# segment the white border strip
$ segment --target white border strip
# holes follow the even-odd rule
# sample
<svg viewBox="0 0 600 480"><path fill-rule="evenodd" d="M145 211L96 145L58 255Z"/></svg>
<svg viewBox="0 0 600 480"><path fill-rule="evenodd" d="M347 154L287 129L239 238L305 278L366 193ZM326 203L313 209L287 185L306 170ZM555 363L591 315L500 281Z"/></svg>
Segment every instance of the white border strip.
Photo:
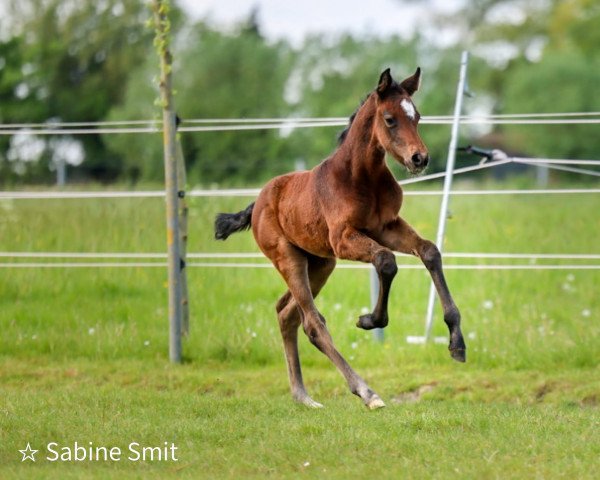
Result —
<svg viewBox="0 0 600 480"><path fill-rule="evenodd" d="M33 123L16 123L0 124L0 134L11 134L15 132L20 133L57 134L62 132L75 133L153 133L161 131L161 123L157 118L148 120L137 120L68 122L52 121ZM254 129L311 126L338 126L346 125L349 120L345 117L265 117L263 118L222 118L188 119L183 120L183 125L197 124L208 125L198 130L193 127L181 126L180 131L206 131L210 129L235 128L246 127ZM565 112L561 113L532 113L510 114L470 115L460 115L460 123L511 123L518 124L589 123L598 123L600 119L589 118L600 116L600 112ZM427 115L422 117L421 122L425 124L451 124L454 116L444 115ZM23 132L22 128L32 130L32 132ZM105 128L107 127L125 127L123 128Z"/></svg>
<svg viewBox="0 0 600 480"><path fill-rule="evenodd" d="M0 199L75 199L98 198L157 198L164 197L165 193L161 189L156 191L90 192L54 192L50 191L30 192L0 192ZM509 163L540 164L553 168L571 170L569 167L562 167L557 165L588 165L593 166L600 165L600 160L545 159L529 159L517 157L503 159L455 169L453 174L460 174L489 168ZM523 194L598 193L600 189L545 189L543 190L489 190L451 191L450 195ZM256 188L243 188L241 189L195 189L185 194L191 197L216 197L221 196L256 197L262 189ZM407 179L398 182L400 186L445 177L446 171ZM419 192L403 192L407 195L441 195L442 192L425 191ZM576 170L582 173L600 176L600 172L592 171Z"/></svg>
<svg viewBox="0 0 600 480"><path fill-rule="evenodd" d="M109 128L105 127L93 128L49 128L46 124L46 128L29 128L25 129L15 128L0 128L0 135L4 136L21 134L38 135L69 135L104 134L157 134L162 132L161 128L153 126L145 127L115 127ZM245 124L208 126L184 126L178 128L178 132L212 132L235 131L276 130L287 128L339 127L346 126L348 121L332 121L306 122L299 123L286 121L279 123ZM506 125L565 125L600 124L600 119L541 119L507 120L488 118L470 118L460 121L464 125L479 125L483 124ZM423 118L420 123L424 125L451 125L453 120L442 120Z"/></svg>
<svg viewBox="0 0 600 480"><path fill-rule="evenodd" d="M61 192L57 191L23 192L2 191L0 195L0 200L62 199L85 199L108 198L164 198L164 191L92 192ZM541 194L545 195L564 194L595 194L600 193L600 188L582 189L542 189L520 190L509 189L495 190L456 190L449 193L453 195L460 196L477 195L526 195ZM256 197L262 189L208 189L206 190L193 190L186 193L186 197ZM439 196L443 192L436 190L424 190L420 191L403 191L404 196Z"/></svg>

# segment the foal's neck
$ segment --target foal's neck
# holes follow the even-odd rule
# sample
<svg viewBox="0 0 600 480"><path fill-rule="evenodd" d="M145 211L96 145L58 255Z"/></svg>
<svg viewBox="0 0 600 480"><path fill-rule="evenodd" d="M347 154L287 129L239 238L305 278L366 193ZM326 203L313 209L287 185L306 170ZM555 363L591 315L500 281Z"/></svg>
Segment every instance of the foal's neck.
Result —
<svg viewBox="0 0 600 480"><path fill-rule="evenodd" d="M379 144L373 132L376 109L376 104L375 95L371 94L359 109L348 131L347 135L335 156L337 161L341 162L345 168L350 168L353 178L363 180L369 178L373 173L386 171L391 174L385 162L385 151Z"/></svg>

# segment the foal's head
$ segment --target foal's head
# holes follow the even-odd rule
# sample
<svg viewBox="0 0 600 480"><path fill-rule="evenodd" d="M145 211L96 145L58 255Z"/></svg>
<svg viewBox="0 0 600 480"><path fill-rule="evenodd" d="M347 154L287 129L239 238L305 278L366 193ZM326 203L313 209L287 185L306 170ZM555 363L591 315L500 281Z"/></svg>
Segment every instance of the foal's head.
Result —
<svg viewBox="0 0 600 480"><path fill-rule="evenodd" d="M376 101L376 110L373 127L377 140L382 147L399 162L405 166L411 173L418 173L425 169L429 161L428 152L417 131L417 125L421 116L412 101L411 96L418 90L420 81L420 68L417 68L415 74L400 83L394 81L388 68L381 74L378 86L375 91Z"/></svg>

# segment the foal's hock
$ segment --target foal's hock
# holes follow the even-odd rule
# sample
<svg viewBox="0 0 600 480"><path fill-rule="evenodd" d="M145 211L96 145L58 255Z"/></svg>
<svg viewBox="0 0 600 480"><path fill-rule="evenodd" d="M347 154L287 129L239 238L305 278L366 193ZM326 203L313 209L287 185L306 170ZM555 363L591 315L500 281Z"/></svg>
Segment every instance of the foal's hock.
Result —
<svg viewBox="0 0 600 480"><path fill-rule="evenodd" d="M386 152L412 173L419 173L428 165L428 152L417 131L420 115L411 98L420 85L420 69L400 83L393 80L388 68L380 76L379 84L352 116L349 125L340 136L339 146L329 157L310 171L290 173L273 179L265 185L255 202L242 211L234 214L218 214L215 223L215 238L224 240L231 234L251 227L258 246L271 261L286 282L288 289L278 301L276 308L286 356L291 392L294 399L310 407L322 407L308 395L303 382L297 344L297 334L300 324L312 343L332 361L344 376L352 392L361 398L367 407L373 409L385 406L382 400L350 366L334 346L323 317L316 308L314 300L334 269L337 258L374 264L380 283L379 297L373 312L359 317L357 327L365 329L384 328L388 323L388 298L392 281L397 272L394 251L415 255L421 259L431 276L439 296L450 337L449 350L453 359L464 362L466 358L466 348L460 326L460 313L451 296L444 277L440 252L433 243L420 237L399 215L403 197L402 191L385 162Z"/></svg>

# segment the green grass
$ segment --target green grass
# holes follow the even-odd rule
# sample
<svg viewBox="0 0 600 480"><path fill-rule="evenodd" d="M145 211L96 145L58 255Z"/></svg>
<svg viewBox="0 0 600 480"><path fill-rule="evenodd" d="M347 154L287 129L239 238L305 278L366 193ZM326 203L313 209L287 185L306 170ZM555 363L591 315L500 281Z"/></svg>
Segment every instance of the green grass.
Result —
<svg viewBox="0 0 600 480"><path fill-rule="evenodd" d="M161 361L96 362L80 361L49 365L8 363L11 373L4 372L2 463L0 474L3 478L120 478L124 476L162 478L174 475L189 478L295 478L301 475L311 478L360 478L370 474L385 478L442 478L456 474L469 478L594 478L590 469L599 455L597 408L591 400L580 404L582 384L591 381L591 374L571 371L549 376L527 372L482 371L468 367L458 371L447 364L426 372L413 366L366 368L364 373L388 399L388 408L370 413L346 392L334 371L322 368L310 369L307 376L310 389L327 407L317 412L293 404L287 397L283 368L212 365L165 366ZM29 440L37 450L53 440L63 446L93 441L95 445L119 446L125 451L130 441L153 446L173 441L178 447L179 462L52 463L45 460L22 466L16 456ZM436 383L417 403L395 403L392 399L418 382ZM599 388L597 377L594 384L588 386L588 394Z"/></svg>
<svg viewBox="0 0 600 480"><path fill-rule="evenodd" d="M453 474L469 478L594 478L600 447L598 403L600 399L600 275L597 270L521 271L447 271L448 282L461 312L469 349L466 366L450 361L445 345L409 345L404 337L422 334L429 280L424 269L400 271L394 283L390 307L391 321L384 346L373 342L371 334L353 327L358 313L369 304L368 271L337 270L317 301L340 351L389 405L383 411L369 412L351 395L334 367L302 337L300 347L306 383L312 396L326 407L316 412L291 403L273 304L285 288L274 270L190 268L191 333L184 343L184 365L168 365L165 272L160 268L81 269L2 269L0 277L0 478L163 478L173 476L189 478L357 478L372 474L384 478L446 478ZM163 200L0 201L0 251L163 252L165 243ZM445 251L470 252L598 253L597 236L600 226L597 196L549 196L453 197ZM147 445L177 444L180 462L48 462L22 463L19 451L29 442L38 450L52 441L71 446L75 443L126 447L132 440ZM221 244L212 240L212 218L216 212L242 210L251 199L191 199L189 251L257 252L251 234L240 234ZM406 197L402 215L424 236L434 238L439 197ZM448 335L437 309L434 336Z"/></svg>

